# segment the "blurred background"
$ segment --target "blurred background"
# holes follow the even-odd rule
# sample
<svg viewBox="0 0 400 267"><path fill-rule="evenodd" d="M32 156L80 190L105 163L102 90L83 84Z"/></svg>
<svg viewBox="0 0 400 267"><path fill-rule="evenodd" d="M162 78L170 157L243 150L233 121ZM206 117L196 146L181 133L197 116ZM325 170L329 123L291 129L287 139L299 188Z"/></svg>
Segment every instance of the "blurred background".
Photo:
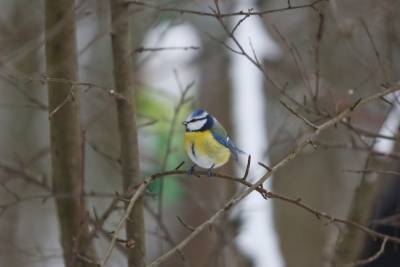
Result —
<svg viewBox="0 0 400 267"><path fill-rule="evenodd" d="M400 2L395 0L334 0L326 1L292 0L216 1L222 13L274 10L258 16L233 15L221 18L181 11L187 9L211 14L216 6L215 1L191 1L170 0L149 2L132 1L127 6L131 15L132 30L131 59L134 63L134 78L141 176L176 168L184 160L183 170L191 165L183 150L183 120L196 108L204 108L221 122L237 145L253 156L248 181L255 181L266 172L257 162L272 166L288 154L314 130L286 107L319 125L359 99L380 92L382 84L398 82L400 74ZM64 266L62 249L59 240L59 224L51 184L49 129L44 41L44 6L42 1L0 0L0 266ZM301 200L319 210L340 218L347 218L389 235L399 236L400 216L400 97L395 93L359 108L346 120L323 132L315 142L290 163L271 177L265 185L267 189ZM382 240L374 240L351 228L319 219L295 205L277 200L264 200L259 194L253 193L208 230L203 232L182 251L183 256L173 256L161 266L230 266L234 267L295 266L340 266L371 257L383 247L383 252L363 266L400 266L400 247L392 242L381 246ZM109 1L103 0L82 0L75 3L79 81L93 86L79 85L80 124L85 133L85 186L87 209L93 230L99 217L106 211L122 186L115 98L108 92L114 88ZM190 233L188 226L197 226L215 213L230 197L243 190L243 186L221 179L175 176L153 182L146 193L144 204L147 262L159 257ZM93 235L93 242L100 259L123 212L123 205L116 205ZM243 176L247 160L244 156L239 163L231 162L217 171L239 176ZM112 255L110 266L126 266L126 248L119 244Z"/></svg>

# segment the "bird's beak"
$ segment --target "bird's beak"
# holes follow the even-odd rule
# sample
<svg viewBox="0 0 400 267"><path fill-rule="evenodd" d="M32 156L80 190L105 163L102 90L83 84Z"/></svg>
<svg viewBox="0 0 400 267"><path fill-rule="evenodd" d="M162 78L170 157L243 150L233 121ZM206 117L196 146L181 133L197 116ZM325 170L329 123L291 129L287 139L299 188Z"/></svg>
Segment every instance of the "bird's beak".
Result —
<svg viewBox="0 0 400 267"><path fill-rule="evenodd" d="M187 122L185 121L181 123L185 126L187 125Z"/></svg>

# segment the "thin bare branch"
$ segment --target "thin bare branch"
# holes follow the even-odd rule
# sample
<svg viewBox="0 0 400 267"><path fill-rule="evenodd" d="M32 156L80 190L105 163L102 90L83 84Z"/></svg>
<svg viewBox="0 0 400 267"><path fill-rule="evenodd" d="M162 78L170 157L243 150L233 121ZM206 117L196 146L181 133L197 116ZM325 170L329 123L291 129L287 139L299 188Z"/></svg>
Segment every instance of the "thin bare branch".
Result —
<svg viewBox="0 0 400 267"><path fill-rule="evenodd" d="M280 103L294 115L302 120L305 124L314 129L317 129L318 127L318 126L311 122L303 116L297 112L291 107L283 101L281 100L280 99Z"/></svg>
<svg viewBox="0 0 400 267"><path fill-rule="evenodd" d="M131 212L136 202L142 195L148 184L151 180L154 177L150 176L143 180L143 181L130 200L128 205L125 210L123 215L118 224L114 232L113 236L105 253L101 261L101 266L106 266L107 263L111 255L113 249L118 238L118 235L124 224L128 219Z"/></svg>
<svg viewBox="0 0 400 267"><path fill-rule="evenodd" d="M170 7L166 7L158 5L151 3L133 0L126 0L126 3L133 5L141 6L159 11L166 12L172 12L182 14L189 14L201 16L216 17L225 18L223 17L246 16L262 16L273 13L280 12L297 9L307 8L311 8L321 2L328 1L326 0L316 0L308 4L299 5L293 6L295 5L289 5L285 7L273 9L269 9L260 11L255 11L251 8L246 11L243 10L234 12L227 13L215 12L217 13L211 12L207 12L199 11L188 9L183 9ZM218 11L219 10L218 6L218 2L215 2L216 6Z"/></svg>
<svg viewBox="0 0 400 267"><path fill-rule="evenodd" d="M249 153L248 158L248 159L244 175L243 175L242 179L245 180L247 179L249 173L251 162L251 156Z"/></svg>
<svg viewBox="0 0 400 267"><path fill-rule="evenodd" d="M182 224L183 227L190 231L191 231L191 232L195 230L195 227L189 225L185 222L184 221L180 216L177 216L177 220Z"/></svg>
<svg viewBox="0 0 400 267"><path fill-rule="evenodd" d="M161 52L175 50L181 50L185 51L192 50L198 50L201 48L198 46L174 46L170 47L140 47L136 48L133 52L135 53L152 52Z"/></svg>
<svg viewBox="0 0 400 267"><path fill-rule="evenodd" d="M388 240L389 239L385 237L381 243L380 249L374 254L371 256L365 259L360 260L346 265L347 266L360 266L365 265L372 262L376 260L384 253L385 249Z"/></svg>

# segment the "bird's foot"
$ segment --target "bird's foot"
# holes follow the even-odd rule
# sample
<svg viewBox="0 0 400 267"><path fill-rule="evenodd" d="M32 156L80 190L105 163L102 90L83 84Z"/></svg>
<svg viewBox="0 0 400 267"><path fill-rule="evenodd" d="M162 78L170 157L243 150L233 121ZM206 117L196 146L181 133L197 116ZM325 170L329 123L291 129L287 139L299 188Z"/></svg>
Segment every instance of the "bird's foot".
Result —
<svg viewBox="0 0 400 267"><path fill-rule="evenodd" d="M207 173L208 177L211 177L212 175L212 171L215 165L214 163L210 168L209 168Z"/></svg>
<svg viewBox="0 0 400 267"><path fill-rule="evenodd" d="M192 176L195 170L195 166L197 166L195 164L191 166L187 173L189 176Z"/></svg>

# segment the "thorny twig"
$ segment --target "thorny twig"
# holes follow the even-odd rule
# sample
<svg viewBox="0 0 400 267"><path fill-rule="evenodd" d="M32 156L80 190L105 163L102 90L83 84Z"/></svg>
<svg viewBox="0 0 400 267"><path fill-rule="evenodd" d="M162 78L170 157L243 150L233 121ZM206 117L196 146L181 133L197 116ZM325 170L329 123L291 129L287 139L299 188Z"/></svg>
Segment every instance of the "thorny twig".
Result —
<svg viewBox="0 0 400 267"><path fill-rule="evenodd" d="M71 89L70 91L61 103L53 109L54 110L49 111L49 120L51 120L55 114L65 106L69 101L73 101L74 99L74 93L71 85Z"/></svg>
<svg viewBox="0 0 400 267"><path fill-rule="evenodd" d="M389 240L387 239L389 238L385 237L382 242L380 248L376 253L369 257L365 259L360 260L346 265L347 267L360 266L365 265L374 261L377 259L384 253L387 241Z"/></svg>
<svg viewBox="0 0 400 267"><path fill-rule="evenodd" d="M152 177L153 176L150 176L144 180L143 181L135 193L130 200L121 219L120 220L115 230L113 235L106 252L105 253L101 261L101 266L105 266L108 261L112 251L117 241L118 237L118 235L125 222L129 217L129 215L131 212L137 200L142 194L146 188Z"/></svg>
<svg viewBox="0 0 400 267"><path fill-rule="evenodd" d="M288 110L294 115L302 120L305 124L314 129L316 129L319 127L315 125L315 124L311 122L306 118L300 114L287 104L283 101L281 99L280 103Z"/></svg>
<svg viewBox="0 0 400 267"><path fill-rule="evenodd" d="M50 82L66 84L70 86L71 87L71 91L72 93L72 88L82 88L84 92L86 92L92 89L98 89L119 100L122 100L128 102L126 103L130 103L131 101L115 91L116 90L112 89L96 84L88 82L74 81L62 78L58 78L50 77L46 75L42 75L38 78L34 77L21 77L9 76L12 78L18 80L24 81L27 83L38 82L44 84ZM71 100L70 98L75 96L70 96L71 94L71 93L67 95L67 99L63 101L67 101L67 102Z"/></svg>
<svg viewBox="0 0 400 267"><path fill-rule="evenodd" d="M184 221L180 216L177 216L177 220L182 224L183 227L190 231L191 231L191 232L195 230L195 227L189 225L185 222Z"/></svg>
<svg viewBox="0 0 400 267"><path fill-rule="evenodd" d="M251 162L251 156L249 153L248 158L248 159L244 175L243 175L242 179L245 180L247 179L249 173Z"/></svg>
<svg viewBox="0 0 400 267"><path fill-rule="evenodd" d="M308 4L298 5L295 6L290 4L285 7L273 9L269 9L260 11L255 11L252 9L245 11L242 10L240 11L226 13L216 12L218 13L210 12L199 11L188 9L184 9L169 7L165 7L151 3L133 0L126 0L126 3L133 5L141 6L159 11L166 12L173 12L181 14L189 14L201 16L216 17L223 18L227 17L242 16L262 16L273 13L291 10L297 9L308 8L312 8L321 2L328 1L326 0L316 0ZM218 10L218 3L219 2L215 1L217 8Z"/></svg>

